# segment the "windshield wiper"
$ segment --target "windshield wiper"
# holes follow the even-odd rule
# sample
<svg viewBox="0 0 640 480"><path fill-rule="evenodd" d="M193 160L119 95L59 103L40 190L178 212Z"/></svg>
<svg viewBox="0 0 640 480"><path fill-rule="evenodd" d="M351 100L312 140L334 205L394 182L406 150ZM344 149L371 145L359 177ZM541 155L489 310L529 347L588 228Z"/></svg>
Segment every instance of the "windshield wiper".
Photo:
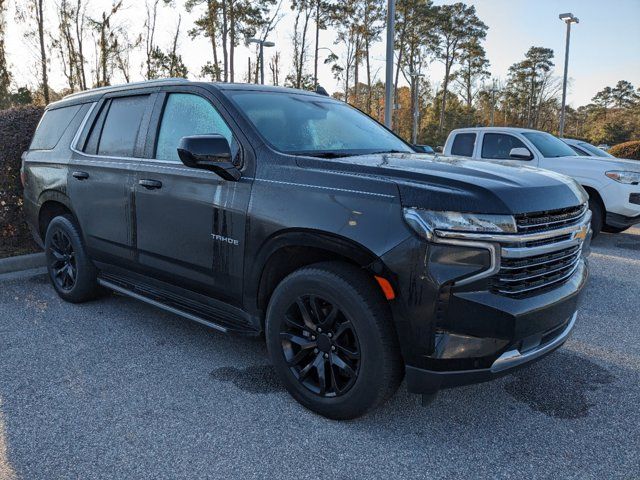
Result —
<svg viewBox="0 0 640 480"><path fill-rule="evenodd" d="M415 153L417 152L404 151L389 149L391 150L385 150L372 152L367 154L368 155L372 155L390 153L400 153L404 154L409 153Z"/></svg>
<svg viewBox="0 0 640 480"><path fill-rule="evenodd" d="M309 157L324 158L330 159L335 158L339 158L353 156L355 155L353 154L338 152L324 151L326 152L300 152L296 154L300 155L309 156Z"/></svg>

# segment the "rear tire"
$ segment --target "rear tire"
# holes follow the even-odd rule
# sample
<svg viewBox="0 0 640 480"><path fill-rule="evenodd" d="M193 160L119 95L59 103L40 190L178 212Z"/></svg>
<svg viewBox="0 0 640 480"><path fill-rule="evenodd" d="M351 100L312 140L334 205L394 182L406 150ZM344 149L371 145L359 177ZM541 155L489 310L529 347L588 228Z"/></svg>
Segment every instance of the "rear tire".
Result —
<svg viewBox="0 0 640 480"><path fill-rule="evenodd" d="M604 209L600 201L596 198L590 197L589 200L589 208L592 212L591 227L593 232L591 237L595 239L602 229L604 220Z"/></svg>
<svg viewBox="0 0 640 480"><path fill-rule="evenodd" d="M404 369L389 307L374 280L356 267L338 262L326 262L299 269L287 277L280 283L271 297L266 316L266 338L269 354L276 371L290 394L306 408L332 419L350 419L361 416L393 395L403 379Z"/></svg>
<svg viewBox="0 0 640 480"><path fill-rule="evenodd" d="M49 223L45 237L45 252L49 277L54 288L60 297L69 302L78 303L93 299L99 294L100 290L97 280L97 272L86 252L79 229L75 220L70 214L56 217Z"/></svg>

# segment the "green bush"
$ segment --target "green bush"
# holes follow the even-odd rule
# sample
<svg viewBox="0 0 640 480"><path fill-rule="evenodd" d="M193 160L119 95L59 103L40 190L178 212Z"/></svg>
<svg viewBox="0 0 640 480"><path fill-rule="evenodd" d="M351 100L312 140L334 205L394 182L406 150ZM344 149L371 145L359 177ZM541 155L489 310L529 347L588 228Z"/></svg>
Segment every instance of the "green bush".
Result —
<svg viewBox="0 0 640 480"><path fill-rule="evenodd" d="M13 255L33 252L37 248L24 221L22 213L22 186L20 180L21 155L28 147L38 122L43 112L42 107L27 106L0 111L0 258Z"/></svg>
<svg viewBox="0 0 640 480"><path fill-rule="evenodd" d="M616 157L629 159L640 160L640 141L630 141L618 144L610 148L608 152Z"/></svg>

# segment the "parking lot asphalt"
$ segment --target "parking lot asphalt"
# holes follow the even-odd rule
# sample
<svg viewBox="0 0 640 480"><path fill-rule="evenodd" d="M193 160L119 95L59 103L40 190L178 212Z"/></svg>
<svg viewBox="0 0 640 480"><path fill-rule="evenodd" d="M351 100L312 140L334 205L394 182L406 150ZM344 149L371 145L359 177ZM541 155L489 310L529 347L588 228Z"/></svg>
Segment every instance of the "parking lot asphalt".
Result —
<svg viewBox="0 0 640 480"><path fill-rule="evenodd" d="M617 235L602 234L593 244L590 277L573 336L563 348L531 366L494 382L443 391L429 406L421 407L418 397L408 394L404 385L390 402L363 418L347 422L329 421L304 409L285 392L272 372L262 340L224 335L139 302L115 294L81 306L61 302L43 275L0 280L0 479L275 478L640 478L640 228Z"/></svg>

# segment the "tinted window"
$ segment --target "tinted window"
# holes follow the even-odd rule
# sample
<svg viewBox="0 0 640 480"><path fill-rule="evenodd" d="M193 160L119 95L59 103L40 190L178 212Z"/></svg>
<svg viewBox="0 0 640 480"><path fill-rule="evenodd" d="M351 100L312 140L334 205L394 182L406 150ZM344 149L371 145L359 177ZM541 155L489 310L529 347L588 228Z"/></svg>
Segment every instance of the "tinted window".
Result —
<svg viewBox="0 0 640 480"><path fill-rule="evenodd" d="M263 137L277 150L293 154L322 155L351 155L387 151L414 152L411 148L401 140L372 119L343 102L317 95L268 92L233 91L229 93L236 104Z"/></svg>
<svg viewBox="0 0 640 480"><path fill-rule="evenodd" d="M540 152L545 158L553 158L565 156L578 156L566 143L552 135L544 132L523 132L522 135L526 137Z"/></svg>
<svg viewBox="0 0 640 480"><path fill-rule="evenodd" d="M592 145L585 142L579 144L579 148L586 150L593 156L608 158L614 158L613 155L612 155L597 147L593 145Z"/></svg>
<svg viewBox="0 0 640 480"><path fill-rule="evenodd" d="M516 148L527 148L524 143L514 136L506 134L502 134L486 133L483 137L482 152L481 154L482 158L493 159L511 159L510 154L511 149Z"/></svg>
<svg viewBox="0 0 640 480"><path fill-rule="evenodd" d="M570 148L572 148L578 155L582 155L582 156L586 155L590 155L586 152L577 147L577 146L569 144Z"/></svg>
<svg viewBox="0 0 640 480"><path fill-rule="evenodd" d="M138 96L115 98L111 100L99 141L97 151L101 155L129 157L134 156L135 147L146 106L147 106L148 96Z"/></svg>
<svg viewBox="0 0 640 480"><path fill-rule="evenodd" d="M451 155L471 157L473 154L474 146L476 137L476 133L460 133L455 136L454 139L451 151Z"/></svg>
<svg viewBox="0 0 640 480"><path fill-rule="evenodd" d="M73 106L65 107L46 111L35 133L30 146L30 150L49 150L55 147L73 119L80 109L81 105L75 105Z"/></svg>
<svg viewBox="0 0 640 480"><path fill-rule="evenodd" d="M109 108L109 102L106 102L103 106L94 124L88 139L85 145L84 152L91 154L96 154L98 149L98 145L100 138L100 134Z"/></svg>
<svg viewBox="0 0 640 480"><path fill-rule="evenodd" d="M219 134L224 136L232 146L232 152L235 148L231 131L215 108L205 99L199 96L190 94L175 93L169 95L165 105L157 141L155 158L159 159L179 161L177 147L181 138L185 136L207 134Z"/></svg>

